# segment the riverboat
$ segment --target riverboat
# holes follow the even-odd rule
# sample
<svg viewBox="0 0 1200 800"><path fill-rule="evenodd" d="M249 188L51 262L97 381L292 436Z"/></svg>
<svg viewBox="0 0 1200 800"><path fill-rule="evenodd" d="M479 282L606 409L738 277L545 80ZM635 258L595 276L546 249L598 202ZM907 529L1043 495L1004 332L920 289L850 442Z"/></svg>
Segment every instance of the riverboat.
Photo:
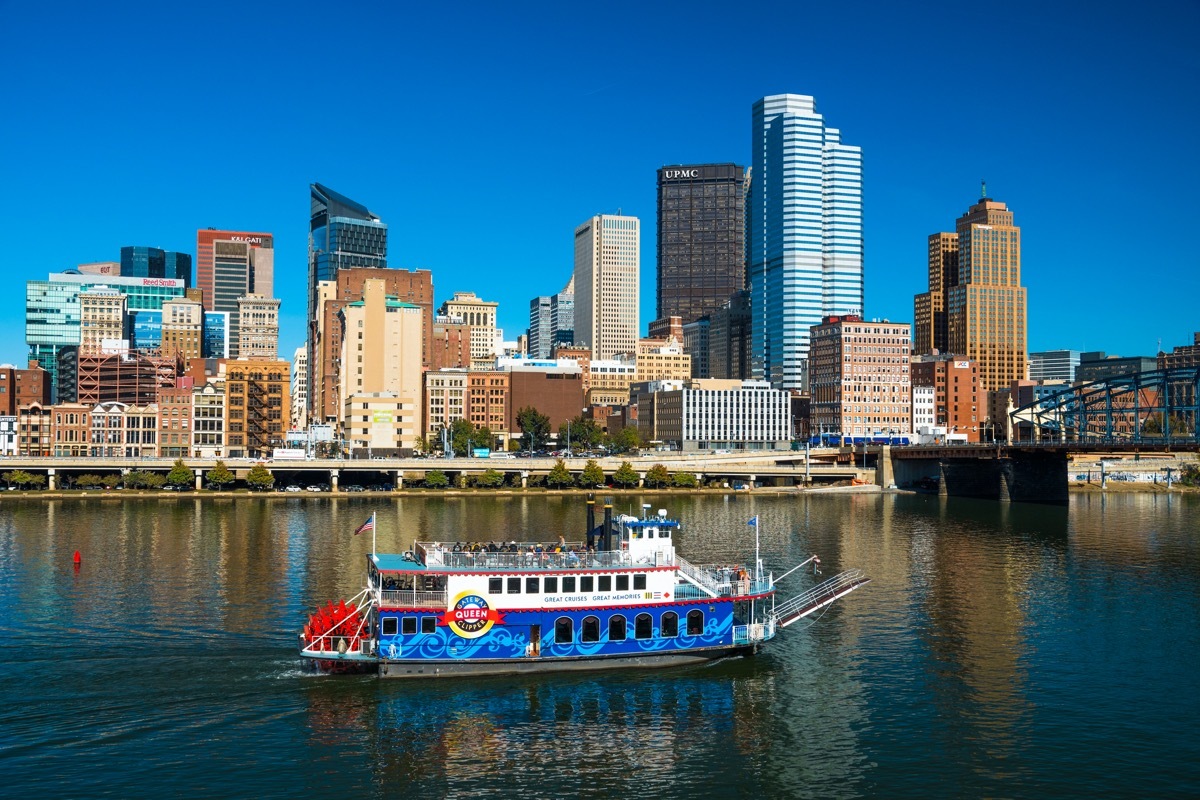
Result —
<svg viewBox="0 0 1200 800"><path fill-rule="evenodd" d="M776 584L808 565L819 575L815 554L779 577L764 573L757 552L753 566L693 565L676 552L673 539L681 524L662 510L653 515L645 505L641 516L613 515L611 500L605 502L603 525L594 527L594 499L587 504L587 541L476 543L416 541L411 551L398 554L368 553L365 588L355 598L318 608L300 634L299 653L310 664L326 672L365 671L392 678L486 675L622 668L653 668L689 664L755 652L785 627L825 607L870 581L859 569L848 570L779 602ZM374 530L374 515L358 530Z"/></svg>

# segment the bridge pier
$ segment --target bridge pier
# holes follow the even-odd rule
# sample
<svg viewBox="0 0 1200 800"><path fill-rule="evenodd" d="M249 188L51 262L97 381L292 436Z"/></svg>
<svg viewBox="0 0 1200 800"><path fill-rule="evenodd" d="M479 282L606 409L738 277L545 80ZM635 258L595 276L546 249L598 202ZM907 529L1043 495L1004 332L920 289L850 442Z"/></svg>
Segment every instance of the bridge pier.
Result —
<svg viewBox="0 0 1200 800"><path fill-rule="evenodd" d="M56 490L56 474L54 468L49 468L47 471L47 488L50 492Z"/></svg>
<svg viewBox="0 0 1200 800"><path fill-rule="evenodd" d="M402 490L404 487L404 475L402 470L396 470L395 473L394 488L397 490Z"/></svg>
<svg viewBox="0 0 1200 800"><path fill-rule="evenodd" d="M197 468L193 470L195 476L194 483L194 487L195 491L200 491L203 487L203 474L202 470Z"/></svg>
<svg viewBox="0 0 1200 800"><path fill-rule="evenodd" d="M876 484L882 488L886 488L895 484L894 467L892 462L891 449L891 445L882 445L880 451L877 461L876 470Z"/></svg>
<svg viewBox="0 0 1200 800"><path fill-rule="evenodd" d="M521 488L523 489L528 488L529 471L520 471Z"/></svg>
<svg viewBox="0 0 1200 800"><path fill-rule="evenodd" d="M338 486L339 474L339 470L335 469L330 469L330 487L331 493L337 493L339 490Z"/></svg>

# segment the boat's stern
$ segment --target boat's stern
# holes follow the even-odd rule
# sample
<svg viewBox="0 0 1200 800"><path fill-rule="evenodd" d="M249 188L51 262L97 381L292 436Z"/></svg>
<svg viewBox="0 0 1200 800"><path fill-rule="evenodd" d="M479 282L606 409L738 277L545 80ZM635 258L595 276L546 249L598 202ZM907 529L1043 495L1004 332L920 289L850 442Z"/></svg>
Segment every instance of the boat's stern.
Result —
<svg viewBox="0 0 1200 800"><path fill-rule="evenodd" d="M368 607L359 607L356 602L363 600L361 595L348 603L343 600L336 605L331 601L324 607L318 607L298 635L299 655L318 669L335 672L358 671L374 668L378 661L376 641L373 637Z"/></svg>

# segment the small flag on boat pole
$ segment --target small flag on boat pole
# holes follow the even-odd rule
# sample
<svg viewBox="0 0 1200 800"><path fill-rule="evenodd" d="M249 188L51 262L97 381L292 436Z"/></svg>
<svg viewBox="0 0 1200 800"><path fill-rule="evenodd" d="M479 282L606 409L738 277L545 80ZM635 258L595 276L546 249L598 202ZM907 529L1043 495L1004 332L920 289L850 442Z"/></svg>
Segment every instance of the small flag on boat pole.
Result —
<svg viewBox="0 0 1200 800"><path fill-rule="evenodd" d="M756 515L748 521L748 524L751 525L757 526L758 524L759 519L758 515Z"/></svg>
<svg viewBox="0 0 1200 800"><path fill-rule="evenodd" d="M759 553L760 549L759 542L759 515L756 515L748 521L748 524L754 526L756 535L755 566L755 581L761 581L761 561Z"/></svg>
<svg viewBox="0 0 1200 800"><path fill-rule="evenodd" d="M375 522L375 514L373 513L366 521L355 530L354 535L357 535L364 532L374 530Z"/></svg>

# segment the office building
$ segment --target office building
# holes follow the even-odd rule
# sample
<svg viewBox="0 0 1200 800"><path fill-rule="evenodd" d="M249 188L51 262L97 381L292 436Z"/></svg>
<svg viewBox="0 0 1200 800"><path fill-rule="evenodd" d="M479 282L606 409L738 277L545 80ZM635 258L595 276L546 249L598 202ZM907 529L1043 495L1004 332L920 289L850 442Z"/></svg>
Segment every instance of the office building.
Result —
<svg viewBox="0 0 1200 800"><path fill-rule="evenodd" d="M1072 350L1054 350L1029 354L1029 370L1028 379L1035 382L1054 381L1061 381L1069 384L1075 381L1075 373L1080 361L1080 352Z"/></svg>
<svg viewBox="0 0 1200 800"><path fill-rule="evenodd" d="M108 261L104 262L91 262L77 265L76 270L82 274L117 276L121 275L121 266L120 262L115 262Z"/></svg>
<svg viewBox="0 0 1200 800"><path fill-rule="evenodd" d="M948 325L946 311L946 299L949 288L958 284L958 268L959 246L957 233L942 233L929 235L927 255L928 292L916 295L914 303L914 318L913 349L915 354L924 355L936 352L946 352L948 347Z"/></svg>
<svg viewBox="0 0 1200 800"><path fill-rule="evenodd" d="M827 316L862 315L864 298L862 211L862 149L841 143L840 131L827 126L810 96L786 94L765 97L754 104L752 119L752 159L746 218L747 277L751 296L751 373L777 388L806 390L810 331Z"/></svg>
<svg viewBox="0 0 1200 800"><path fill-rule="evenodd" d="M1200 366L1200 332L1194 332L1193 337L1193 344L1175 346L1171 353L1160 352L1157 357L1157 369L1187 368Z"/></svg>
<svg viewBox="0 0 1200 800"><path fill-rule="evenodd" d="M202 304L186 298L164 302L161 314L161 341L159 347L160 355L188 360L205 356L204 340L205 322L205 313Z"/></svg>
<svg viewBox="0 0 1200 800"><path fill-rule="evenodd" d="M363 283L363 299L349 304L341 309L339 321L342 331L341 371L338 380L342 435L352 452L360 449L383 455L396 455L416 449L422 433L422 383L423 316L421 307L386 295L386 280L372 279Z"/></svg>
<svg viewBox="0 0 1200 800"><path fill-rule="evenodd" d="M658 204L657 271L657 318L679 316L686 324L719 309L734 293L743 290L745 281L745 168L731 163L665 166L657 171Z"/></svg>
<svg viewBox="0 0 1200 800"><path fill-rule="evenodd" d="M711 376L709 363L710 349L709 335L711 322L710 317L705 316L683 326L683 351L691 357L692 371L691 378L707 378Z"/></svg>
<svg viewBox="0 0 1200 800"><path fill-rule="evenodd" d="M508 388L503 429L510 438L518 438L523 434L517 422L517 415L522 408L533 407L550 418L550 429L556 433L560 426L582 414L585 404L583 385L583 374L578 365L567 360L538 364L513 360L499 365L506 372Z"/></svg>
<svg viewBox="0 0 1200 800"><path fill-rule="evenodd" d="M761 450L790 447L791 432L789 391L772 389L768 382L707 379L683 381L655 381L645 385L647 391L639 391L636 398L638 412L637 423L640 437L647 442L660 442L672 448L686 452L713 449Z"/></svg>
<svg viewBox="0 0 1200 800"><path fill-rule="evenodd" d="M279 322L280 299L253 294L238 298L238 344L235 357L253 359L273 359L278 357Z"/></svg>
<svg viewBox="0 0 1200 800"><path fill-rule="evenodd" d="M173 386L160 388L157 397L159 424L159 453L162 458L187 458L191 455L193 380L186 376L178 376Z"/></svg>
<svg viewBox="0 0 1200 800"><path fill-rule="evenodd" d="M496 347L497 334L496 323L496 311L499 303L482 300L472 292L456 292L451 300L444 301L437 314L444 316L461 318L471 329L470 342L472 369L486 369L492 366L498 354Z"/></svg>
<svg viewBox="0 0 1200 800"><path fill-rule="evenodd" d="M560 345L570 345L574 343L575 322L574 305L574 280L573 275L564 289L550 298L551 334L551 343L548 355L553 355L554 348Z"/></svg>
<svg viewBox="0 0 1200 800"><path fill-rule="evenodd" d="M52 406L52 448L55 457L89 457L92 434L91 412L93 407L76 403L63 403Z"/></svg>
<svg viewBox="0 0 1200 800"><path fill-rule="evenodd" d="M639 292L640 244L639 221L635 216L596 215L576 228L574 244L574 287L575 343L588 345L593 359L610 359L622 354L632 354L635 350L639 332Z"/></svg>
<svg viewBox="0 0 1200 800"><path fill-rule="evenodd" d="M293 352L291 387L291 409L290 430L304 430L308 427L307 416L308 405L307 398L308 381L307 376L307 347L301 346Z"/></svg>
<svg viewBox="0 0 1200 800"><path fill-rule="evenodd" d="M118 343L126 339L127 309L127 299L124 294L108 286L98 286L79 293L80 313L80 349L86 352L98 352L106 348L123 347Z"/></svg>
<svg viewBox="0 0 1200 800"><path fill-rule="evenodd" d="M275 447L284 447L284 434L290 418L290 378L291 366L287 360L267 358L254 359L238 358L221 362L219 366L224 378L225 448L229 458L263 458L271 455ZM200 412L200 399L194 394L193 399L196 414Z"/></svg>
<svg viewBox="0 0 1200 800"><path fill-rule="evenodd" d="M221 375L202 382L194 383L192 391L192 456L196 458L222 458L226 456L226 412L225 377Z"/></svg>
<svg viewBox="0 0 1200 800"><path fill-rule="evenodd" d="M366 280L384 280L385 294L421 309L422 325L422 364L427 367L432 349L433 293L432 274L427 270L378 269L370 267L338 268L333 280L320 282L316 304L318 318L315 324L310 320L308 383L309 421L313 423L337 424L342 415L338 382L341 366L340 360L342 351L340 313L346 305L363 299L363 288Z"/></svg>
<svg viewBox="0 0 1200 800"><path fill-rule="evenodd" d="M980 388L985 398L988 392L1007 388L1013 380L1024 380L1027 372L1027 291L1020 283L1021 255L1020 230L1006 204L987 198L985 186L981 199L956 221L958 244L958 281L946 289L947 341L945 351L977 364Z"/></svg>
<svg viewBox="0 0 1200 800"><path fill-rule="evenodd" d="M64 348L79 348L81 341L80 294L105 285L125 295L127 310L158 310L166 300L183 296L185 291L184 281L178 279L91 275L71 271L63 273L53 273L45 280L28 281L26 285L26 341L29 347L29 357L36 360L49 374L51 385L57 393L59 353ZM55 393L54 402L60 400Z"/></svg>
<svg viewBox="0 0 1200 800"><path fill-rule="evenodd" d="M30 361L27 368L20 368L10 364L0 365L0 416L9 417L15 416L20 407L36 403L46 406L50 405L53 392L50 381L50 374L38 365L37 361Z"/></svg>
<svg viewBox="0 0 1200 800"><path fill-rule="evenodd" d="M747 380L751 373L751 319L750 292L744 291L736 294L723 306L709 316L708 347L708 374L715 379Z"/></svg>
<svg viewBox="0 0 1200 800"><path fill-rule="evenodd" d="M911 358L911 379L913 387L932 387L934 391L934 426L945 429L946 434L965 435L968 442L985 441L987 392L982 390L977 363L953 354L916 355ZM1002 424L996 424L996 434L1002 430ZM990 431L986 440L992 440Z"/></svg>
<svg viewBox="0 0 1200 800"><path fill-rule="evenodd" d="M209 228L197 231L196 285L203 293L202 302L206 310L237 313L236 301L240 296L252 293L270 297L274 295L274 271L273 234L262 232L230 231Z"/></svg>
<svg viewBox="0 0 1200 800"><path fill-rule="evenodd" d="M852 436L895 435L909 432L912 422L912 403L910 369L911 347L911 326L907 323L893 323L885 321L867 321L856 315L827 316L821 325L813 326L811 333L810 366L810 429L815 434L831 433Z"/></svg>
<svg viewBox="0 0 1200 800"><path fill-rule="evenodd" d="M125 277L162 278L182 280L187 287L192 287L192 258L190 254L167 251L155 247L127 246L121 248L121 259L118 274ZM80 265L80 272L92 272L97 265ZM84 269L85 266L93 269Z"/></svg>
<svg viewBox="0 0 1200 800"><path fill-rule="evenodd" d="M1124 357L1117 355L1108 355L1103 351L1081 352L1075 374L1075 381L1083 383L1087 383L1158 370L1158 358L1145 356Z"/></svg>
<svg viewBox="0 0 1200 800"><path fill-rule="evenodd" d="M468 379L469 371L465 369L443 369L427 371L424 375L425 386L424 393L424 414L426 434L431 440L443 430L458 420L466 418L468 405ZM440 447L433 447L433 451L439 451Z"/></svg>
<svg viewBox="0 0 1200 800"><path fill-rule="evenodd" d="M537 296L530 301L530 309L529 326L527 331L528 341L528 356L535 358L546 358L550 356L552 349L551 296Z"/></svg>

